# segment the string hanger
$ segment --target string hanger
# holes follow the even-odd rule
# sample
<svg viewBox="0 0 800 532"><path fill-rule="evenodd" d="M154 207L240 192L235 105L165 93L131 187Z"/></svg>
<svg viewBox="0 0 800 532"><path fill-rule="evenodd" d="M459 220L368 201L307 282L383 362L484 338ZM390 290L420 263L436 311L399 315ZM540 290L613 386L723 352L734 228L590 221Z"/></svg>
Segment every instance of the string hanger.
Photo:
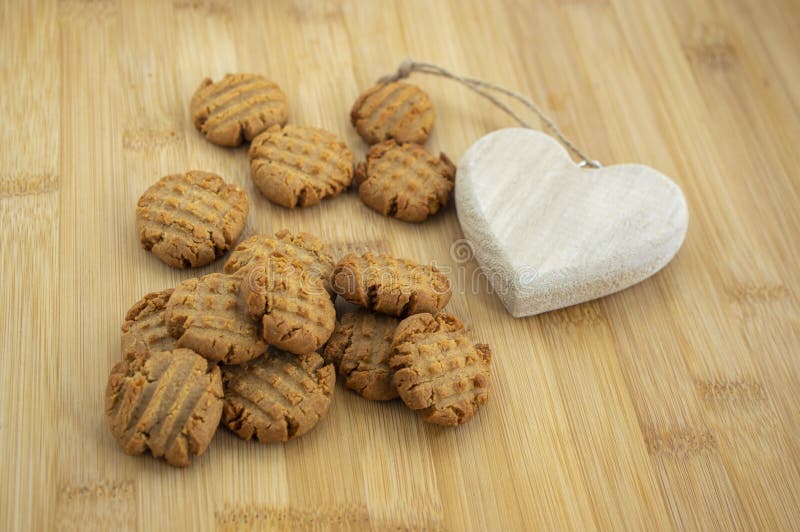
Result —
<svg viewBox="0 0 800 532"><path fill-rule="evenodd" d="M451 79L461 84L485 98L512 118L523 127L531 129L536 129L506 105L488 91L495 91L519 102L533 112L561 143L579 159L578 167L602 168L601 164L587 155L563 134L553 121L547 117L535 103L518 93L481 80L457 75L437 65L427 62L415 61L409 58L402 62L395 73L381 77L377 83L387 83L405 79L415 72L423 73Z"/></svg>

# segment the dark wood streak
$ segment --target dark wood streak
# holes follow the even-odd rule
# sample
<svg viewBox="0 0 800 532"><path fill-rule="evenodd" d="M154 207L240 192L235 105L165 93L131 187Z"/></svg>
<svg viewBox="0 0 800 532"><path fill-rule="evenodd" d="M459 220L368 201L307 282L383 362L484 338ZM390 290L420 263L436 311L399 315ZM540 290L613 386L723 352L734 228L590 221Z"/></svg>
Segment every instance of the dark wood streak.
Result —
<svg viewBox="0 0 800 532"><path fill-rule="evenodd" d="M0 198L4 198L33 195L47 193L59 190L61 180L59 175L46 173L39 174L37 173L22 172L16 174L0 176Z"/></svg>

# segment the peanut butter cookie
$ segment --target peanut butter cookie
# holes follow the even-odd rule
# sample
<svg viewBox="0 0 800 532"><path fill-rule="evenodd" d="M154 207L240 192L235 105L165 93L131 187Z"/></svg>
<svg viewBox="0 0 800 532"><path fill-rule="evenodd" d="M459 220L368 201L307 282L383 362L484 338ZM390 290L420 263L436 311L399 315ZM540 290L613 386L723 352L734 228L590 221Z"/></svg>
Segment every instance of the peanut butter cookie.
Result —
<svg viewBox="0 0 800 532"><path fill-rule="evenodd" d="M392 345L394 353L390 360L391 367L395 369L394 382L401 398L407 406L418 411L425 421L436 424L454 426L465 423L471 419L479 406L487 402L490 383L489 367L491 355L488 345L482 344L473 345L463 331L463 324L452 315L440 313L435 316L427 313L407 317L397 327Z"/></svg>
<svg viewBox="0 0 800 532"><path fill-rule="evenodd" d="M234 147L239 145L245 140L250 141L263 131L274 125L282 125L286 123L288 115L286 97L277 84L260 75L252 74L227 74L223 79L215 83L209 78L205 78L192 97L190 111L194 125L211 142L218 145Z"/></svg>
<svg viewBox="0 0 800 532"><path fill-rule="evenodd" d="M295 354L302 354L317 350L328 340L335 326L335 310L329 294L325 289L323 283L316 273L307 271L283 259L274 258L268 262L256 263L244 270L240 270L242 277L240 293L243 306L251 318L262 321L262 335L268 344Z"/></svg>
<svg viewBox="0 0 800 532"><path fill-rule="evenodd" d="M328 246L321 240L315 236L305 232L293 233L284 228L272 237L265 235L255 235L243 241L234 249L224 267L225 273L235 273L255 261L266 262L270 260L283 258L310 274L315 272L322 279L327 290L332 293L330 284L335 263Z"/></svg>
<svg viewBox="0 0 800 532"><path fill-rule="evenodd" d="M170 351L176 348L176 341L168 332L164 317L164 312L168 300L174 289L168 289L158 292L150 293L146 295L129 309L125 317L125 321L122 325L121 345L123 357L129 360L139 356L148 356L150 352Z"/></svg>
<svg viewBox="0 0 800 532"><path fill-rule="evenodd" d="M150 357L120 362L113 367L106 387L105 408L111 431L118 443L127 454L138 455L148 450L156 457L162 457L171 465L184 467L189 465L192 456L202 455L213 437L221 419L223 390L219 368L187 348L151 353Z"/></svg>
<svg viewBox="0 0 800 532"><path fill-rule="evenodd" d="M283 442L301 436L313 428L328 411L334 390L335 372L332 365L325 365L321 356L314 352L298 355L270 349L269 353L240 366L224 366L222 370L224 390L223 424L244 440L256 439L261 442Z"/></svg>
<svg viewBox="0 0 800 532"><path fill-rule="evenodd" d="M424 312L436 312L446 305L452 294L449 282L446 276L432 265L420 265L405 259L398 259L390 256L366 253L362 255L348 254L341 259L334 270L333 287L336 292L349 302L380 313L401 317Z"/></svg>
<svg viewBox="0 0 800 532"><path fill-rule="evenodd" d="M268 347L260 337L258 323L249 317L243 306L239 302L239 290L243 280L237 276L216 273L186 280L176 287L166 306L165 321L170 334L177 339L177 346L189 348L212 361L218 361L228 364L239 364L263 354Z"/></svg>
<svg viewBox="0 0 800 532"><path fill-rule="evenodd" d="M175 268L198 267L209 264L231 247L243 230L249 207L246 193L237 186L228 184L218 175L200 171L191 171L186 173L166 176L147 189L138 202L136 212L137 227L140 240L145 249L153 252L160 260Z"/></svg>
<svg viewBox="0 0 800 532"><path fill-rule="evenodd" d="M373 144L391 139L403 142L425 143L432 128L435 114L430 98L419 87L403 82L380 83L369 89L356 100L351 111L351 122L363 140L369 144Z"/></svg>
<svg viewBox="0 0 800 532"><path fill-rule="evenodd" d="M359 187L359 196L364 204L384 215L410 222L421 222L447 205L454 187L455 167L445 154L441 153L438 159L422 147L412 143L399 145L393 141L388 141L372 146L367 154L366 162L360 162L356 169L355 178Z"/></svg>
<svg viewBox="0 0 800 532"><path fill-rule="evenodd" d="M345 313L340 319L332 335L325 347L323 355L326 361L334 364L345 379L346 386L366 399L381 401L391 400L399 396L393 381L394 372L387 362L391 354L391 345L395 329L398 323L396 318L364 311Z"/></svg>
<svg viewBox="0 0 800 532"><path fill-rule="evenodd" d="M287 125L282 128L275 126L257 136L250 145L251 175L254 183L265 197L274 203L290 208L312 206L326 198L336 196L350 185L353 175L353 155L344 142L325 130L307 126Z"/></svg>

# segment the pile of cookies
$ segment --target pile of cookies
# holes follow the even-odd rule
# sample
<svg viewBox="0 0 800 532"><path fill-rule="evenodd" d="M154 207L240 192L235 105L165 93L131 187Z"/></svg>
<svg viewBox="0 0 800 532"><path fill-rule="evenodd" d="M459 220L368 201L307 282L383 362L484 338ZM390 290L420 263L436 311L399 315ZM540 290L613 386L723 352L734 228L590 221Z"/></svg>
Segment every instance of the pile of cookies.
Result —
<svg viewBox="0 0 800 532"><path fill-rule="evenodd" d="M385 255L349 253L336 263L327 245L314 235L283 230L271 235L254 235L238 244L250 208L245 191L211 172L194 171L165 176L143 193L136 207L137 230L142 246L172 268L205 267L233 249L221 272L188 279L173 288L148 294L129 309L122 327L122 359L113 367L106 386L105 408L112 434L127 454L149 452L175 466L189 466L192 457L203 454L221 424L244 440L284 442L310 431L330 410L337 370L348 387L369 400L387 401L398 397L430 423L453 426L467 422L488 398L490 353L486 344L472 344L458 318L441 311L452 296L449 281L438 269ZM432 127L434 113L429 98L420 89L404 83L381 84L367 91L354 105L350 118L363 139L373 145L365 161L353 169L353 155L344 143L326 130L287 124L286 97L277 85L260 75L237 74L215 83L206 78L190 101L194 125L213 143L232 147L249 140L252 177L259 190L271 201L289 207L314 205L347 189L355 175L363 202L383 214L410 221L422 221L448 203L456 169L442 153L437 160L422 147ZM361 310L337 313L334 302L338 296Z"/></svg>
<svg viewBox="0 0 800 532"><path fill-rule="evenodd" d="M348 254L335 264L326 244L312 235L282 230L272 236L254 235L238 245L225 263L223 271L185 280L174 288L146 295L127 312L121 339L123 359L112 370L106 389L106 410L112 433L127 454L151 453L181 467L206 450L220 423L242 438L268 442L286 441L308 432L326 415L333 395L336 368L348 387L368 399L383 401L399 397L427 421L452 426L467 422L488 397L490 352L488 346L470 342L459 319L440 311L452 296L448 279L435 268L384 255ZM333 300L338 296L364 309L341 314L337 323Z"/></svg>
<svg viewBox="0 0 800 532"><path fill-rule="evenodd" d="M353 170L354 157L346 144L332 133L316 127L288 124L287 99L277 84L261 76L252 74L230 74L217 82L205 78L192 98L190 108L194 124L209 141L222 146L236 146L250 140L249 154L252 180L261 193L272 202L289 208L310 206L337 195L350 187L354 174L362 203L384 215L411 222L422 222L448 204L454 187L455 166L443 153L437 158L423 147L432 128L435 113L430 98L418 87L402 82L381 83L370 89L358 98L351 111L351 122L363 140L371 146L366 158Z"/></svg>

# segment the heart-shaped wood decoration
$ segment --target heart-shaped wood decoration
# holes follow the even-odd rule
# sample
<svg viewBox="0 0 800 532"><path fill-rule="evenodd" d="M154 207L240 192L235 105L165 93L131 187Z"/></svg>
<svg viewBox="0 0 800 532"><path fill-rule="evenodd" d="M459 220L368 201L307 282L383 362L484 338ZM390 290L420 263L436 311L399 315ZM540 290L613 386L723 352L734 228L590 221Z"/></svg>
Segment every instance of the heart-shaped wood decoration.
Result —
<svg viewBox="0 0 800 532"><path fill-rule="evenodd" d="M532 315L601 297L638 283L658 271L672 259L684 240L688 224L688 209L682 190L668 177L649 167L637 164L624 164L595 169L580 168L572 161L567 152L554 138L532 129L510 128L491 132L473 144L458 163L455 194L458 219L484 274L511 314L516 317Z"/></svg>

